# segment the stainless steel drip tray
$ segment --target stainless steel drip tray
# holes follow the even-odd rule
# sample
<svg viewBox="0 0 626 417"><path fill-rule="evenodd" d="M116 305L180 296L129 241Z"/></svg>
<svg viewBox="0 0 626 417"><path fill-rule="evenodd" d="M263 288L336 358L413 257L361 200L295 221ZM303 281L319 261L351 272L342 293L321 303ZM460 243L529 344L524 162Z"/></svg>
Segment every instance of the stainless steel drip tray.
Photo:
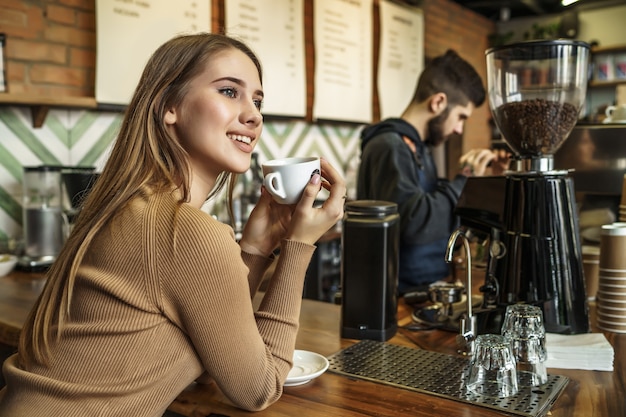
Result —
<svg viewBox="0 0 626 417"><path fill-rule="evenodd" d="M507 398L490 397L469 392L465 389L464 376L470 367L468 359L420 349L394 345L383 342L363 340L328 357L329 361L329 371L348 376L385 384L485 407L512 414L526 416L544 416L570 380L566 376L548 375L548 383L537 387L520 386L517 394Z"/></svg>

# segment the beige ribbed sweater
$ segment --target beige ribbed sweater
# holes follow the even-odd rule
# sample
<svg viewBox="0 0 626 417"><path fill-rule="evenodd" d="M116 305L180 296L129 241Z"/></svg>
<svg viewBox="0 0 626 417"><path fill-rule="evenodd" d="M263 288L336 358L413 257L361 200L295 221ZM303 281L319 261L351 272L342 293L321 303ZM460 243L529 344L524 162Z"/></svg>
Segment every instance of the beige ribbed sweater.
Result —
<svg viewBox="0 0 626 417"><path fill-rule="evenodd" d="M0 405L0 417L25 417L48 416L79 417L94 416L159 417L181 391L206 371L224 393L236 406L251 410L263 409L281 397L283 383L290 369L297 331L304 277L315 246L292 241L283 241L275 270L260 306L255 313L251 300L271 259L243 253L234 239L232 229L199 210L184 203L176 213L176 201L168 194L135 201L98 235L79 271L73 297L70 321L59 342L52 346L51 366L23 369L16 354L6 361L3 368L7 384Z"/></svg>

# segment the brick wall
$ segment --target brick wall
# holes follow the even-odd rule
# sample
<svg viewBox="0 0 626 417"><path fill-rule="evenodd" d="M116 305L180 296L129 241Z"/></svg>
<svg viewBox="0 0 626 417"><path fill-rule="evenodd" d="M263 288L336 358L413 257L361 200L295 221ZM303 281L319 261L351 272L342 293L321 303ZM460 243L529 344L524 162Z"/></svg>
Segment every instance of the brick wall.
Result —
<svg viewBox="0 0 626 417"><path fill-rule="evenodd" d="M8 89L10 93L29 93L46 96L60 96L93 97L95 82L95 51L96 47L94 6L94 0L72 0L40 1L0 0L0 32L4 32L7 36L5 48Z"/></svg>
<svg viewBox="0 0 626 417"><path fill-rule="evenodd" d="M485 84L487 78L485 52L489 47L488 36L496 31L495 23L486 18L464 8L456 3L445 0L423 0L422 5L425 18L425 54L427 58L442 54L449 48L455 49L458 53L475 67L483 79ZM473 148L488 146L491 135L488 123L491 116L487 102L475 111L473 115L466 124L461 151L464 153Z"/></svg>
<svg viewBox="0 0 626 417"><path fill-rule="evenodd" d="M7 34L6 53L8 88L11 93L26 93L47 96L95 97L95 56L96 50L95 27L95 0L0 0L0 32ZM486 81L486 73L484 52L488 47L487 40L489 34L495 31L496 24L448 0L422 0L425 24L425 57L432 57L442 53L449 48L455 49L478 69ZM462 146L463 151L488 144L489 136L488 120L490 116L488 108L485 104L475 112L475 116L468 121ZM212 0L212 30L219 31L222 26L224 11L223 0ZM312 0L305 0L306 26L312 26ZM308 101L309 115L312 105L312 89L309 87ZM312 28L306 28L306 39L312 39ZM310 42L307 46L307 53L310 57L314 51ZM307 61L307 69L312 76L312 66ZM373 0L376 8L380 0Z"/></svg>

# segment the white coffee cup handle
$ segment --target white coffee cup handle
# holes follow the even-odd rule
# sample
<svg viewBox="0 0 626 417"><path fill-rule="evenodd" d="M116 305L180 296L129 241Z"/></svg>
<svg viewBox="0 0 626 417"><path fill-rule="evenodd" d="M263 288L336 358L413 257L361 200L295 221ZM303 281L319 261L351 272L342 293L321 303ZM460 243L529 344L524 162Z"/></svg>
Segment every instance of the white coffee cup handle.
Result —
<svg viewBox="0 0 626 417"><path fill-rule="evenodd" d="M285 199L287 197L285 189L282 182L282 178L280 174L276 172L272 172L267 174L264 178L264 185L269 192L273 195L281 199Z"/></svg>
<svg viewBox="0 0 626 417"><path fill-rule="evenodd" d="M612 106L608 106L605 111L605 115L609 118L611 118L614 111L616 107L611 105Z"/></svg>

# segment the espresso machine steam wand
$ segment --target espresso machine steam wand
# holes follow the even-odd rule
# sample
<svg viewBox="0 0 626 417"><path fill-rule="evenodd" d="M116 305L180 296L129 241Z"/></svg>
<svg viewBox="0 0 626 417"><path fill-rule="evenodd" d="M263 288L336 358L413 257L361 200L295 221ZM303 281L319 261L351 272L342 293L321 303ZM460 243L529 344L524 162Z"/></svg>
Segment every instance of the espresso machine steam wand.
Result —
<svg viewBox="0 0 626 417"><path fill-rule="evenodd" d="M456 337L456 341L464 354L471 355L473 351L474 340L477 334L477 321L472 312L472 290L471 267L471 250L467 233L470 232L463 227L458 227L451 235L448 241L445 259L447 263L452 263L456 242L460 237L462 239L466 254L466 297L467 307L466 311L460 319L459 326L459 333Z"/></svg>

